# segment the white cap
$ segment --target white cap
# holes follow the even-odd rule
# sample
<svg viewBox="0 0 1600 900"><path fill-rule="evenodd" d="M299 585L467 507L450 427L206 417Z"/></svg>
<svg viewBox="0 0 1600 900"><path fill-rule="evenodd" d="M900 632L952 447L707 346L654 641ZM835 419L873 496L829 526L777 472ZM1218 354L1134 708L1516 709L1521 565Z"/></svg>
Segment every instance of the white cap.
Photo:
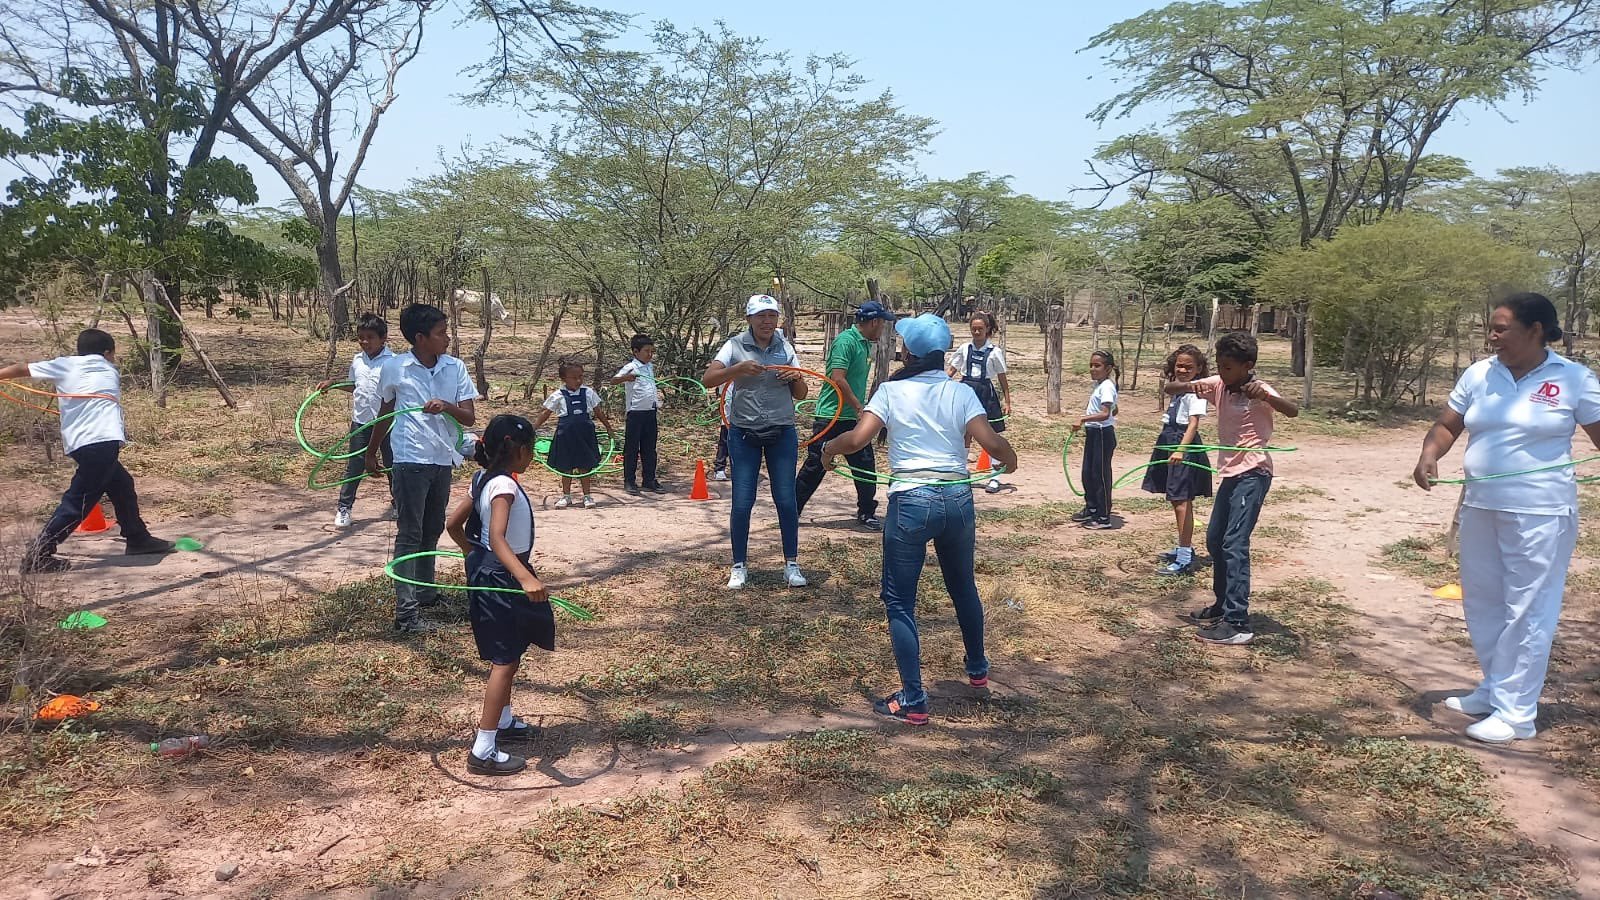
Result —
<svg viewBox="0 0 1600 900"><path fill-rule="evenodd" d="M777 300L765 294L758 294L750 297L747 302L744 315L749 316L767 312L781 313L781 308Z"/></svg>

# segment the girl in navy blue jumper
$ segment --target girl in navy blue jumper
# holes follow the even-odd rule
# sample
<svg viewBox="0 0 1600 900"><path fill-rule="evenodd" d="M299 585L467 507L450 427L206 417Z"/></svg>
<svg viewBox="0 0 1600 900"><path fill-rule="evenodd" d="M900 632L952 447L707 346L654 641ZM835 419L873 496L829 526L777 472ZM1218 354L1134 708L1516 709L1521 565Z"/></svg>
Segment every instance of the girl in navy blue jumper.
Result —
<svg viewBox="0 0 1600 900"><path fill-rule="evenodd" d="M563 496L554 506L560 510L572 506L571 485L574 478L579 479L583 494L583 507L587 509L596 506L591 494L593 472L600 464L600 453L594 420L598 419L610 436L612 427L603 409L598 393L583 384L584 365L573 361L564 361L557 367L564 386L551 394L534 424L535 428L542 426L553 414L558 416L556 430L549 452L548 465L561 474Z"/></svg>
<svg viewBox="0 0 1600 900"><path fill-rule="evenodd" d="M533 458L534 427L524 418L514 415L497 415L490 423L475 453L484 470L473 477L469 497L454 510L446 527L465 555L472 631L481 658L491 664L481 715L467 765L468 773L482 775L510 775L525 769L527 759L498 751L498 740L524 740L532 736L534 728L513 716L510 700L512 684L523 654L532 643L546 650L554 650L555 624L547 590L530 566L534 527L531 504L515 477L526 471ZM522 593L479 590L487 587L518 590Z"/></svg>

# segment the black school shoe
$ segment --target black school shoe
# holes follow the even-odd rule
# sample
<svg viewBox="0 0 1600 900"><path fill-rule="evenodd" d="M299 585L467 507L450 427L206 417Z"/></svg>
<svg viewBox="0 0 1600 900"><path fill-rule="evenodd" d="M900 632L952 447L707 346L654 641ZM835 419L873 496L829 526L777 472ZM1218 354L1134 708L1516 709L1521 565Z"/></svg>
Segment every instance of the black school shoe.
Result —
<svg viewBox="0 0 1600 900"><path fill-rule="evenodd" d="M506 728L497 729L497 741L522 741L531 740L538 732L538 727L515 718L513 724Z"/></svg>
<svg viewBox="0 0 1600 900"><path fill-rule="evenodd" d="M1089 510L1085 508L1072 515L1070 521L1076 523L1084 523L1090 521L1094 518L1093 514Z"/></svg>
<svg viewBox="0 0 1600 900"><path fill-rule="evenodd" d="M1202 642L1220 645L1244 645L1253 641L1254 635L1248 624L1236 625L1224 621L1207 628L1202 629L1196 632L1196 639Z"/></svg>
<svg viewBox="0 0 1600 900"><path fill-rule="evenodd" d="M667 493L668 489L658 482L657 484L646 485L643 490L653 493L660 494Z"/></svg>
<svg viewBox="0 0 1600 900"><path fill-rule="evenodd" d="M635 484L625 484L624 489L626 493L636 495L641 493L639 486Z"/></svg>
<svg viewBox="0 0 1600 900"><path fill-rule="evenodd" d="M882 530L882 524L880 519L874 515L870 514L866 515L857 515L856 519L859 525L870 531L878 532Z"/></svg>
<svg viewBox="0 0 1600 900"><path fill-rule="evenodd" d="M469 774L485 776L503 776L516 774L526 769L528 761L524 758L513 754L507 754L507 759L503 762L492 759L481 759L469 750L466 768Z"/></svg>
<svg viewBox="0 0 1600 900"><path fill-rule="evenodd" d="M396 633L403 636L428 634L440 631L440 624L419 618L395 621L393 628Z"/></svg>
<svg viewBox="0 0 1600 900"><path fill-rule="evenodd" d="M1187 623L1203 627L1209 627L1218 623L1223 619L1223 612L1219 604L1214 604L1195 612L1182 614L1178 617Z"/></svg>
<svg viewBox="0 0 1600 900"><path fill-rule="evenodd" d="M1089 530L1110 530L1115 527L1111 520L1090 520L1082 523L1082 527Z"/></svg>
<svg viewBox="0 0 1600 900"><path fill-rule="evenodd" d="M125 550L125 555L154 555L172 553L176 547L173 542L158 538L151 535L147 535L141 539L128 539Z"/></svg>

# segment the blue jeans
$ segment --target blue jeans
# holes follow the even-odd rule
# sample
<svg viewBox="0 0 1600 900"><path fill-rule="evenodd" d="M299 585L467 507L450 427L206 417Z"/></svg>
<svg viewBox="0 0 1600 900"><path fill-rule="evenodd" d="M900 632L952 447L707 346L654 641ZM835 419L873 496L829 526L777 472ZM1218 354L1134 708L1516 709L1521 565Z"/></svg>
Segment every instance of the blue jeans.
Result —
<svg viewBox="0 0 1600 900"><path fill-rule="evenodd" d="M1250 539L1272 480L1272 474L1257 468L1237 476L1224 478L1216 495L1206 537L1206 544L1213 561L1213 588L1216 601L1228 623L1239 628L1247 627L1250 584Z"/></svg>
<svg viewBox="0 0 1600 900"><path fill-rule="evenodd" d="M883 560L882 593L894 653L902 684L902 703L910 706L928 699L921 680L920 647L915 617L918 584L925 561L927 543L932 541L947 591L952 599L965 648L965 668L970 677L986 676L990 666L983 647L984 615L974 578L975 514L971 488L965 485L919 487L890 494L887 515L883 523Z"/></svg>
<svg viewBox="0 0 1600 900"><path fill-rule="evenodd" d="M734 564L746 564L751 516L755 502L757 485L763 456L766 462L772 500L777 509L785 560L797 559L799 519L796 501L796 468L798 460L798 436L796 427L790 425L779 429L770 446L761 447L744 428L729 428L728 445L732 486L732 503L730 515L730 534Z"/></svg>

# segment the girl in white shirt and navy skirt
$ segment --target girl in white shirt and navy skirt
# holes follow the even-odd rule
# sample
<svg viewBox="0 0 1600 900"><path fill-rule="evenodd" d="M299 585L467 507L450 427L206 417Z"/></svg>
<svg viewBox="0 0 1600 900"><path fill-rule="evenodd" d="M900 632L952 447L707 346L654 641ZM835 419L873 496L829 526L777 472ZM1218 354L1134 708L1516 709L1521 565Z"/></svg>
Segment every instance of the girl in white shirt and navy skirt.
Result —
<svg viewBox="0 0 1600 900"><path fill-rule="evenodd" d="M1083 428L1085 435L1084 455L1081 473L1086 507L1072 518L1086 528L1098 530L1111 528L1111 460L1116 447L1115 416L1118 394L1114 379L1117 369L1112 354L1106 350L1094 350L1090 360L1090 375L1095 384L1088 402L1085 415L1073 427L1074 432Z"/></svg>
<svg viewBox="0 0 1600 900"><path fill-rule="evenodd" d="M1198 444L1200 421L1207 413L1206 401L1195 394L1185 393L1170 398L1142 485L1143 491L1164 495L1174 508L1179 539L1174 550L1161 554L1162 565L1157 574L1180 576L1193 574L1194 562L1192 541L1194 527L1193 500L1198 497L1212 497L1213 491L1209 460L1205 451L1176 451L1161 448ZM1206 355L1193 344L1184 344L1171 353L1166 361L1164 373L1166 380L1184 383L1209 376Z"/></svg>
<svg viewBox="0 0 1600 900"><path fill-rule="evenodd" d="M526 471L533 458L534 427L524 418L513 415L498 415L489 423L475 457L484 470L473 477L469 497L454 510L447 524L448 532L465 554L471 626L480 657L491 664L482 711L467 765L468 773L482 775L510 775L525 769L527 759L497 750L500 740L527 740L535 729L514 716L510 701L511 687L522 657L530 645L555 650L555 622L547 590L530 566L534 527L531 503L515 477Z"/></svg>
<svg viewBox="0 0 1600 900"><path fill-rule="evenodd" d="M575 361L562 361L558 367L558 375L564 384L550 395L534 424L535 428L542 426L553 414L558 417L555 434L549 451L548 466L561 474L563 496L554 504L558 510L573 506L571 487L574 479L579 480L583 495L582 505L586 510L595 506L591 491L594 470L599 466L601 457L594 420L598 419L610 436L612 427L601 405L601 399L596 391L583 385L584 365Z"/></svg>

